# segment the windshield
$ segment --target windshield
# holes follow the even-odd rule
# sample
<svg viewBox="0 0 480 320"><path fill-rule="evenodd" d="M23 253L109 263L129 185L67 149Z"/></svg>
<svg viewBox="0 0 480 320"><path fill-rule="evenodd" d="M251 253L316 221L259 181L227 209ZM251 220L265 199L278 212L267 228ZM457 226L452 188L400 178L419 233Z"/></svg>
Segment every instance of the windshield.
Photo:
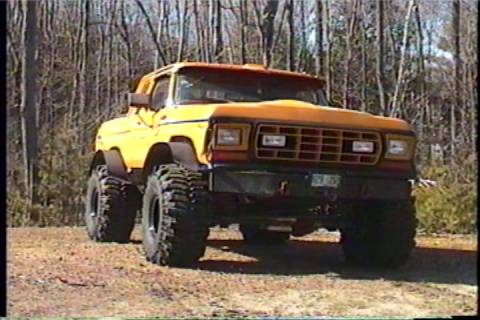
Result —
<svg viewBox="0 0 480 320"><path fill-rule="evenodd" d="M315 78L310 79L298 76L272 74L265 74L253 71L238 71L207 69L191 69L180 70L176 93L176 103L181 105L198 103L235 102L255 102L284 99L290 99L299 100L315 104L324 106L328 105L322 86L322 82Z"/></svg>

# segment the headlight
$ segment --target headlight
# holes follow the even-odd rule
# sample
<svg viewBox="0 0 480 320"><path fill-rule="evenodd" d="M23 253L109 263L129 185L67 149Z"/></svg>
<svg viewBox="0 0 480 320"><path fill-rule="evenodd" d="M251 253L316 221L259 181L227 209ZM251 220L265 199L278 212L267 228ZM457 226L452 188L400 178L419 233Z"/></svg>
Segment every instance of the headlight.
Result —
<svg viewBox="0 0 480 320"><path fill-rule="evenodd" d="M217 132L217 139L216 141L218 145L231 146L233 146L240 145L241 141L241 129L231 128L219 128Z"/></svg>
<svg viewBox="0 0 480 320"><path fill-rule="evenodd" d="M374 143L370 141L353 141L352 147L352 151L354 152L365 153L372 153L374 150Z"/></svg>
<svg viewBox="0 0 480 320"><path fill-rule="evenodd" d="M389 141L388 142L388 154L393 155L399 155L401 156L406 154L408 150L408 145L407 141L397 140L391 140Z"/></svg>
<svg viewBox="0 0 480 320"><path fill-rule="evenodd" d="M243 123L218 123L220 124L215 124L213 129L214 133L214 141L213 148L219 150L245 151L248 150L248 145L250 130L251 125Z"/></svg>
<svg viewBox="0 0 480 320"><path fill-rule="evenodd" d="M263 146L278 147L284 147L286 144L286 138L285 136L277 135L263 135L262 138L262 144Z"/></svg>
<svg viewBox="0 0 480 320"><path fill-rule="evenodd" d="M386 137L386 151L385 158L389 159L404 160L410 160L413 156L414 149L415 145L415 138L411 136L407 136L387 134Z"/></svg>

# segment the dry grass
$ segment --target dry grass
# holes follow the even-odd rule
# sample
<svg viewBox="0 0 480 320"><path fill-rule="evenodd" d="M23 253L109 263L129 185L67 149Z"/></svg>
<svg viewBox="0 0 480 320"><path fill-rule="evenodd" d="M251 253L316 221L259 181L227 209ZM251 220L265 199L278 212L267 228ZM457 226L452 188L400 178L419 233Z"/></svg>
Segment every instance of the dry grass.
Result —
<svg viewBox="0 0 480 320"><path fill-rule="evenodd" d="M215 230L210 234L209 246L197 269L181 269L155 266L145 261L142 252L139 230L135 230L132 243L126 245L94 243L88 239L83 228L8 229L8 312L10 316L129 316L199 317L276 316L430 316L477 313L476 237L418 236L418 244L409 263L399 270L384 272L354 269L346 266L343 262L337 234L318 232L306 237L294 239L285 247L245 247L238 232L230 230Z"/></svg>

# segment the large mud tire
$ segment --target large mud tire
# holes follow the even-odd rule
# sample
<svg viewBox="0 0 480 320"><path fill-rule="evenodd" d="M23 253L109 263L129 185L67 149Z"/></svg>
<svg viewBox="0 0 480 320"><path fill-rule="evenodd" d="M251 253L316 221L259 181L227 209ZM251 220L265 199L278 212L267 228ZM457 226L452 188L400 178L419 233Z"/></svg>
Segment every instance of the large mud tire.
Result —
<svg viewBox="0 0 480 320"><path fill-rule="evenodd" d="M417 221L415 215L415 208L412 201L398 201L396 202L372 202L357 209L349 215L349 227L341 229L341 243L345 258L347 263L358 266L378 268L396 268L404 264L408 259L411 251L415 245L415 239Z"/></svg>
<svg viewBox="0 0 480 320"><path fill-rule="evenodd" d="M140 203L139 191L136 187L113 176L109 175L108 171L105 165L101 165L92 171L88 184L85 207L85 218L88 234L91 239L100 242L113 242L124 243L129 242L131 233L134 227L136 214Z"/></svg>
<svg viewBox="0 0 480 320"><path fill-rule="evenodd" d="M144 194L142 212L143 246L147 260L155 264L179 267L189 267L196 264L199 259L204 255L209 230L208 207L208 183L201 173L191 171L176 164L162 165L149 176Z"/></svg>
<svg viewBox="0 0 480 320"><path fill-rule="evenodd" d="M262 229L255 226L249 225L245 225L241 224L239 228L244 240L247 244L254 245L273 245L284 244L289 240L290 234L289 232L285 232L273 231Z"/></svg>

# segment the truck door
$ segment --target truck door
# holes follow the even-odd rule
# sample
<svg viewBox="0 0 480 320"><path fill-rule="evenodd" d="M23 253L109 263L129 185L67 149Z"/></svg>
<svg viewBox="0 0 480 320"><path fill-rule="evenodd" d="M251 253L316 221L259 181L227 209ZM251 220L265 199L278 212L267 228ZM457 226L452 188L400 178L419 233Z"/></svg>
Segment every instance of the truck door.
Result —
<svg viewBox="0 0 480 320"><path fill-rule="evenodd" d="M158 139L155 128L158 128L158 123L165 113L164 109L169 90L169 85L170 75L159 77L154 85L151 95L151 101L150 108L141 108L136 113L131 116L132 125L135 126L135 130L130 134L128 153L129 162L133 168L141 168L150 148Z"/></svg>

